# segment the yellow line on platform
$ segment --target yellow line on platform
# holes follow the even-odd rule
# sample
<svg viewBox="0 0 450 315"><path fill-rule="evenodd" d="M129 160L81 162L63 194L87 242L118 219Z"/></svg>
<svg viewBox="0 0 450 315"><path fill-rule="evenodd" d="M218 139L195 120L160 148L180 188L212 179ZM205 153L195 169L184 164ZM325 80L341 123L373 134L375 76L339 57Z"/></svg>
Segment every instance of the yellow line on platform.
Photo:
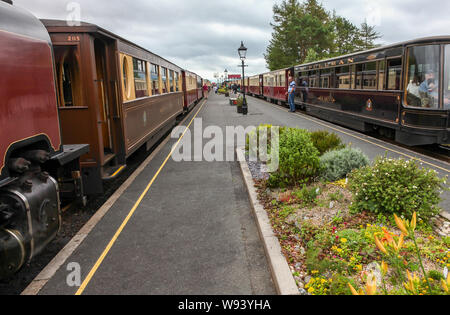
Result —
<svg viewBox="0 0 450 315"><path fill-rule="evenodd" d="M352 137L356 138L360 140L371 144L382 148L389 151L396 153L417 161L421 163L429 165L433 167L441 170L445 172L450 173L450 170L439 166L416 157L407 154L387 147L368 140L350 133L337 128L331 126L325 123L320 122L301 114L295 113L294 114L300 117L315 123L326 127L336 131ZM287 112L287 110L282 109L275 105L271 105L285 112Z"/></svg>
<svg viewBox="0 0 450 315"><path fill-rule="evenodd" d="M121 171L122 171L123 168L125 168L125 165L122 166L110 177L113 178Z"/></svg>
<svg viewBox="0 0 450 315"><path fill-rule="evenodd" d="M206 103L206 99L193 117L183 133L178 140L164 161L143 192L117 231L89 273L86 278L83 282L78 290L75 295L81 295L84 291L92 279L96 272L111 249L140 204L148 192L158 176L170 158L182 139L194 120L202 109Z"/></svg>

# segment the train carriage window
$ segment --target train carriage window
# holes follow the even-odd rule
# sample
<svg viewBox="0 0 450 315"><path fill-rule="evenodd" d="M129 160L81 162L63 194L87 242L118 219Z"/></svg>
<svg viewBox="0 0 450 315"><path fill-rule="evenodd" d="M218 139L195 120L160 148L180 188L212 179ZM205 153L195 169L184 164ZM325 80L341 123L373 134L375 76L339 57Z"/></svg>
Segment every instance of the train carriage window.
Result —
<svg viewBox="0 0 450 315"><path fill-rule="evenodd" d="M152 95L156 95L160 94L159 91L159 68L157 65L151 64L150 69L151 67L151 79L152 85L151 83L152 89Z"/></svg>
<svg viewBox="0 0 450 315"><path fill-rule="evenodd" d="M179 90L179 73L177 72L175 72L175 89L177 93Z"/></svg>
<svg viewBox="0 0 450 315"><path fill-rule="evenodd" d="M331 69L324 69L320 71L321 73L320 81L319 86L321 88L329 88L330 78L331 73Z"/></svg>
<svg viewBox="0 0 450 315"><path fill-rule="evenodd" d="M355 88L356 80L356 65L351 65L350 68L350 80L351 84L350 88L353 89Z"/></svg>
<svg viewBox="0 0 450 315"><path fill-rule="evenodd" d="M319 71L317 70L315 71L311 71L310 76L310 87L319 87L319 75L318 77Z"/></svg>
<svg viewBox="0 0 450 315"><path fill-rule="evenodd" d="M440 52L440 45L429 45L427 46L418 46L408 48L407 65L407 70L405 84L407 85L405 90L406 96L406 103L410 106L430 108L438 108L439 104Z"/></svg>
<svg viewBox="0 0 450 315"><path fill-rule="evenodd" d="M145 97L149 95L147 88L147 74L146 63L143 61L136 58L133 58L133 64L134 78L136 97L137 98Z"/></svg>
<svg viewBox="0 0 450 315"><path fill-rule="evenodd" d="M385 90L386 88L386 78L385 74L386 70L386 64L385 60L382 60L378 62L378 90Z"/></svg>
<svg viewBox="0 0 450 315"><path fill-rule="evenodd" d="M363 89L368 89L372 90L376 89L377 80L376 77L376 62L370 62L363 65Z"/></svg>
<svg viewBox="0 0 450 315"><path fill-rule="evenodd" d="M400 90L401 75L402 67L402 62L401 58L395 58L397 59L392 59L387 61L388 68L387 72L388 76L388 80L387 87L388 90Z"/></svg>
<svg viewBox="0 0 450 315"><path fill-rule="evenodd" d="M444 100L443 105L444 109L450 110L450 45L446 45L445 47L445 51L444 76Z"/></svg>
<svg viewBox="0 0 450 315"><path fill-rule="evenodd" d="M123 78L124 90L127 91L128 87L128 80L127 82L128 70L127 65L126 58L124 58L123 63L123 70L122 68L123 74Z"/></svg>
<svg viewBox="0 0 450 315"><path fill-rule="evenodd" d="M349 89L350 87L350 67L348 66L343 66L341 67L337 67L335 70L335 83L334 87L336 88L343 89Z"/></svg>
<svg viewBox="0 0 450 315"><path fill-rule="evenodd" d="M174 72L175 71L171 70L169 72L169 78L170 92L174 92L174 84L175 86L174 79Z"/></svg>
<svg viewBox="0 0 450 315"><path fill-rule="evenodd" d="M363 64L358 64L357 66L356 64L356 68L355 77L356 79L354 87L356 89L360 89L362 88L363 70Z"/></svg>
<svg viewBox="0 0 450 315"><path fill-rule="evenodd" d="M80 79L80 68L78 65L78 60L77 56L79 47L55 46L54 50L55 52L55 58L56 68L58 72L58 83L57 81L59 105L61 107L70 107L83 106L82 101L82 83Z"/></svg>
<svg viewBox="0 0 450 315"><path fill-rule="evenodd" d="M161 75L162 81L162 92L163 94L168 93L168 88L167 75L167 69L163 67L162 66L162 71Z"/></svg>

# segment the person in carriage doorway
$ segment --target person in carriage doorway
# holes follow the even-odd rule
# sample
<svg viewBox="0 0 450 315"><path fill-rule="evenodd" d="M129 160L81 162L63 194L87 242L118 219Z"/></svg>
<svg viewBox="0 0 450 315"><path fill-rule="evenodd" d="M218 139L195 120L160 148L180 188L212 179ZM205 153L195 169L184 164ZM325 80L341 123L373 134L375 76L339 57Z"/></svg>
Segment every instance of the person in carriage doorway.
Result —
<svg viewBox="0 0 450 315"><path fill-rule="evenodd" d="M207 100L208 99L209 89L206 83L205 83L203 87L204 96Z"/></svg>
<svg viewBox="0 0 450 315"><path fill-rule="evenodd" d="M295 104L294 102L296 86L296 83L293 77L291 76L289 76L289 88L287 93L286 93L288 96L288 100L290 108L290 112L295 112L296 110Z"/></svg>
<svg viewBox="0 0 450 315"><path fill-rule="evenodd" d="M305 79L301 79L301 84L300 82L302 96L302 100L305 105L306 103L308 98L308 94L309 90L308 87L308 83Z"/></svg>

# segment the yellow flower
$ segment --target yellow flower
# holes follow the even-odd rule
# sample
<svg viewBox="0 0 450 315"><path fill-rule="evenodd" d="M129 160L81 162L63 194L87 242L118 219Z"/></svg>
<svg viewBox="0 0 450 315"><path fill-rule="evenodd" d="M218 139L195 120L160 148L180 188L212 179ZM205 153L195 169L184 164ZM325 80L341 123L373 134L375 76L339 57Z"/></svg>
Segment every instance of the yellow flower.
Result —
<svg viewBox="0 0 450 315"><path fill-rule="evenodd" d="M383 275L386 275L388 272L388 266L386 262L382 261L381 268L381 269L383 273Z"/></svg>
<svg viewBox="0 0 450 315"><path fill-rule="evenodd" d="M411 222L411 229L414 231L416 229L417 217L416 212L414 212Z"/></svg>
<svg viewBox="0 0 450 315"><path fill-rule="evenodd" d="M394 218L396 223L398 227L405 235L409 235L409 234L405 226L405 223L399 218L394 214Z"/></svg>
<svg viewBox="0 0 450 315"><path fill-rule="evenodd" d="M349 282L348 285L353 295L357 296L360 295Z"/></svg>
<svg viewBox="0 0 450 315"><path fill-rule="evenodd" d="M377 291L376 278L373 273L372 274L368 276L366 285L366 289L367 295L375 295Z"/></svg>
<svg viewBox="0 0 450 315"><path fill-rule="evenodd" d="M341 243L347 243L348 240L346 238L342 238L341 241Z"/></svg>
<svg viewBox="0 0 450 315"><path fill-rule="evenodd" d="M442 287L447 294L449 291L449 289L445 280L442 280Z"/></svg>
<svg viewBox="0 0 450 315"><path fill-rule="evenodd" d="M380 241L376 235L374 236L375 240L375 243L379 250L385 254L388 254L386 249Z"/></svg>

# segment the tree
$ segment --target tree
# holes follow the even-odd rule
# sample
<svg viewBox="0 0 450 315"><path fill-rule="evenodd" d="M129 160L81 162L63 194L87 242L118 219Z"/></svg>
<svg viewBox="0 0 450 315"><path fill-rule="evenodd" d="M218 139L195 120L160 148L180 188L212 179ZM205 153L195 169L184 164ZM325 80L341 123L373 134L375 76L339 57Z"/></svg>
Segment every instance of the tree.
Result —
<svg viewBox="0 0 450 315"><path fill-rule="evenodd" d="M295 21L296 17L299 13L300 5L297 0L285 0L279 5L275 4L273 7L274 17L273 15L274 24L270 23L273 28L272 38L266 51L265 58L269 68L271 70L283 68L295 64L298 60L298 53L299 48L298 43L297 34L295 30Z"/></svg>
<svg viewBox="0 0 450 315"><path fill-rule="evenodd" d="M301 63L305 60L311 47L320 56L326 55L331 51L332 43L332 28L330 21L329 13L315 0L308 0L304 3L300 4L297 0L283 0L280 5L274 5L273 9L274 15L273 19L275 23L270 25L274 28L272 35L272 39L266 51L265 58L270 70L288 67Z"/></svg>
<svg viewBox="0 0 450 315"><path fill-rule="evenodd" d="M368 25L367 21L365 20L361 25L359 32L359 49L362 50L366 50L374 48L379 46L374 43L375 41L376 40L382 37L381 34L375 31L375 27L373 26Z"/></svg>
<svg viewBox="0 0 450 315"><path fill-rule="evenodd" d="M360 50L369 49L375 47L374 41L382 36L373 27L368 25L366 21L359 28L343 17L337 16L335 12L330 13L316 0L306 0L300 4L298 0L283 0L280 4L273 6L274 19L272 37L266 51L265 57L268 68L272 70L289 67L294 65L347 54Z"/></svg>
<svg viewBox="0 0 450 315"><path fill-rule="evenodd" d="M333 16L334 36L333 40L334 44L333 50L329 57L349 54L359 49L359 43L360 38L359 34L359 30L357 27L344 17L336 16L335 12L333 12Z"/></svg>

